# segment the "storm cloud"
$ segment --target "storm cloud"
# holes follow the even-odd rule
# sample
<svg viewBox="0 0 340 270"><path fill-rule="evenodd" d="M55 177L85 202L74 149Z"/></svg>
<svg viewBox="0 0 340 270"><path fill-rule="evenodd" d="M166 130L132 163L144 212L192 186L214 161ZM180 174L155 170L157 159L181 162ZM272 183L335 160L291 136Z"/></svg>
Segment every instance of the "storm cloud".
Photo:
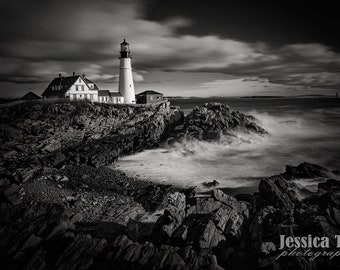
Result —
<svg viewBox="0 0 340 270"><path fill-rule="evenodd" d="M87 0L79 1L51 1L3 0L0 10L2 39L0 46L0 82L29 83L47 82L58 73L69 74L75 71L80 74L85 73L88 77L98 81L116 81L118 70L117 56L120 42L124 37L130 42L135 70L135 80L140 82L144 80L143 72L161 71L206 72L222 73L239 76L254 76L267 79L271 82L293 85L336 87L340 85L340 54L322 43L301 43L273 45L263 41L253 42L232 39L221 35L209 33L202 35L184 34L181 30L195 25L195 21L191 18L176 16L159 21L153 21L145 16L147 5L142 1L113 1L105 0L91 1Z"/></svg>

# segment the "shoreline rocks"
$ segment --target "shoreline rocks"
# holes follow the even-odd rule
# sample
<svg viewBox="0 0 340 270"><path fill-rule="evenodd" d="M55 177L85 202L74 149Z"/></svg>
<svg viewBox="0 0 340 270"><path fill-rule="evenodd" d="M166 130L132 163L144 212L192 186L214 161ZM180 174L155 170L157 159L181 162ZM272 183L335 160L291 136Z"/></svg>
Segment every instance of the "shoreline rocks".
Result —
<svg viewBox="0 0 340 270"><path fill-rule="evenodd" d="M155 184L130 178L122 172L104 167L119 156L155 146L172 135L175 140L185 137L206 140L215 140L237 129L258 134L267 133L255 123L255 119L232 110L225 105L214 103L196 109L184 119L182 112L165 104L151 109L147 108L126 106L120 107L92 104L57 104L20 105L17 109L7 108L0 116L1 125L0 192L1 197L0 218L0 260L6 269L113 269L213 269L217 270L228 269L337 269L340 265L339 258L320 257L313 261L303 257L284 258L276 259L279 254L279 236L332 236L340 233L340 182L337 178L337 174L315 164L303 163L297 166L287 166L286 171L279 175L263 178L259 184L259 191L252 194L239 194L233 197L220 190L216 182L206 183L211 190L203 193L196 193L195 188L182 189L167 185ZM318 192L303 198L300 194L295 179L315 179L319 181Z"/></svg>
<svg viewBox="0 0 340 270"><path fill-rule="evenodd" d="M207 103L203 106L194 108L192 112L185 117L183 125L177 127L170 135L176 139L174 140L190 139L194 138L200 140L208 140L206 141L218 140L222 138L222 136L229 136L234 131L240 131L248 133L267 134L265 130L256 123L256 119L252 116L243 114L242 112L232 110L229 106L218 103Z"/></svg>

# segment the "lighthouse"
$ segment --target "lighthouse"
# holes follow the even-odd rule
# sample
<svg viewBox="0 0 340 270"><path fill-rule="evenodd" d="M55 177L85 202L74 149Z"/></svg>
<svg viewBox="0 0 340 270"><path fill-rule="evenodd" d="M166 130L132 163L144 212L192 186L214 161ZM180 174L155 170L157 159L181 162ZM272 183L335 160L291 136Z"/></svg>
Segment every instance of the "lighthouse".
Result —
<svg viewBox="0 0 340 270"><path fill-rule="evenodd" d="M125 39L124 40L120 45L120 53L118 58L120 59L119 85L118 91L123 95L124 99L124 103L130 104L134 104L135 102L135 93L134 88L132 71L131 62L131 54L129 48L129 43L127 43Z"/></svg>

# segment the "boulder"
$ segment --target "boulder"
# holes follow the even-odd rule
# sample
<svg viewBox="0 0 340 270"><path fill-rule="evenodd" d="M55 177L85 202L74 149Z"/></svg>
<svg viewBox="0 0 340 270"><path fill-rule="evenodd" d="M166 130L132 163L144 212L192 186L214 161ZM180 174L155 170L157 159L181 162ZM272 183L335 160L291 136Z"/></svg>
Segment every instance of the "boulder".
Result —
<svg viewBox="0 0 340 270"><path fill-rule="evenodd" d="M160 217L157 221L155 226L155 230L159 232L164 233L169 237L173 234L176 229L180 226L186 215L186 202L185 193L176 192L174 193L169 195L166 209L164 211L164 215Z"/></svg>
<svg viewBox="0 0 340 270"><path fill-rule="evenodd" d="M316 178L320 177L327 178L334 178L334 174L325 168L319 165L304 162L295 167L296 166L286 165L286 170L283 176L287 179L310 178Z"/></svg>
<svg viewBox="0 0 340 270"><path fill-rule="evenodd" d="M205 187L209 188L218 186L220 184L217 180L213 180L213 181L208 182L204 182L201 184Z"/></svg>
<svg viewBox="0 0 340 270"><path fill-rule="evenodd" d="M22 192L21 188L18 185L14 184L10 184L3 192L2 200L4 203L8 203L12 205L17 205L21 203L22 201Z"/></svg>
<svg viewBox="0 0 340 270"><path fill-rule="evenodd" d="M242 130L246 132L254 132L260 134L266 134L266 131L255 123L255 118L241 113L237 111L234 111L227 106L220 103L207 103L203 106L194 108L192 112L185 117L183 125L181 127L174 130L172 136L179 139L188 138L194 138L200 140L219 140L224 135L229 135L229 132L236 130Z"/></svg>
<svg viewBox="0 0 340 270"><path fill-rule="evenodd" d="M318 193L322 193L321 194L326 192L339 193L340 191L340 181L338 180L333 179L329 179L325 182L321 183L318 184Z"/></svg>
<svg viewBox="0 0 340 270"><path fill-rule="evenodd" d="M264 202L268 205L272 205L276 207L282 207L286 209L293 209L294 203L298 201L298 196L297 192L298 188L293 182L286 181L283 177L279 176L272 176L274 177L265 178L260 181L259 188L259 192L260 196Z"/></svg>

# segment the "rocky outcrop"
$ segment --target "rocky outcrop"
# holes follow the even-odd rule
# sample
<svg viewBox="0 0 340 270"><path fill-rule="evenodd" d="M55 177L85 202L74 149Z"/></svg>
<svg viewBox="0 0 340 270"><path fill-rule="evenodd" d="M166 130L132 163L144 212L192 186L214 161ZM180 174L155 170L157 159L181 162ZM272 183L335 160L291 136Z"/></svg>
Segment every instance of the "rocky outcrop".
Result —
<svg viewBox="0 0 340 270"><path fill-rule="evenodd" d="M195 188L183 189L132 179L122 172L102 166L112 163L117 157L147 148L155 147L170 134L176 139L193 138L204 140L217 139L236 130L265 134L252 117L234 111L224 105L214 103L195 108L183 121L183 114L176 108L171 108L165 103L149 107L100 105L88 103L60 103L22 104L17 107L3 109L0 115L1 126L0 167L0 261L3 269L150 269L288 269L338 269L340 265L339 258L320 257L312 261L304 257L279 258L279 236L307 236L329 236L334 247L334 235L340 235L340 182L337 174L315 164L303 163L297 166L287 166L285 172L279 175L263 178L259 185L259 192L252 194L239 194L233 197L220 190L217 181L204 183L212 190L202 193L196 193ZM303 198L295 181L302 178L315 179L318 183L318 192Z"/></svg>
<svg viewBox="0 0 340 270"><path fill-rule="evenodd" d="M327 178L334 175L324 168L315 164L303 163L295 167L293 166L286 166L286 171L280 175L262 179L259 186L259 194L254 194L254 214L250 221L249 232L246 240L249 244L251 248L250 255L256 257L258 268L273 269L287 269L291 267L295 269L334 269L340 266L339 259L330 260L326 257L320 257L314 260L308 260L308 257L292 257L276 259L279 254L284 250L288 251L291 249L278 250L279 244L279 236L282 235L295 237L311 235L314 237L329 237L331 245L330 251L336 249L334 237L340 233L339 219L340 201L338 190L339 184L338 180ZM325 181L318 185L318 193L303 199L298 194L299 188L292 180L302 178L317 179L319 182L322 177Z"/></svg>
<svg viewBox="0 0 340 270"><path fill-rule="evenodd" d="M283 173L283 176L287 179L310 178L315 178L319 177L324 178L331 178L335 177L335 175L327 169L319 165L304 162L295 167L295 166L288 165L287 164L285 173Z"/></svg>
<svg viewBox="0 0 340 270"><path fill-rule="evenodd" d="M66 102L40 103L26 103L1 109L0 121L0 204L4 207L20 204L24 195L23 184L31 182L46 174L46 169L51 168L58 169L73 165L85 165L98 168L113 163L119 156L133 153L141 150L158 146L169 129L183 122L184 115L177 107L171 107L168 102L147 106L139 106L100 104L95 104L87 102ZM144 193L138 192L139 197Z"/></svg>
<svg viewBox="0 0 340 270"><path fill-rule="evenodd" d="M247 205L227 195L220 190L213 190L211 193L203 196L199 195L190 194L190 196L186 196L182 193L176 193L170 196L167 208L164 211L164 215L157 220L154 230L154 235L161 236L157 239L164 243L171 243L176 245L180 245L184 243L189 243L201 249L211 249L223 242L229 237L239 237L241 234L241 229L244 223L249 218L249 213ZM174 201L173 197L177 198Z"/></svg>
<svg viewBox="0 0 340 270"><path fill-rule="evenodd" d="M259 188L259 192L252 195L242 194L236 198L225 194L222 190L216 189L203 193L196 193L194 189L180 190L152 188L147 185L125 179L126 187L120 186L120 176L108 175L104 172L91 172L90 167L83 166L77 169L55 170L61 175L48 176L47 180L63 187L56 189L48 196L52 197L56 190L72 189L73 194L65 194L65 201L50 203L40 198L32 199L30 208L21 204L9 206L10 211L1 210L0 251L0 260L10 269L89 269L110 269L113 265L119 269L287 269L336 269L340 264L338 258L320 257L312 261L304 257L277 258L283 250L279 250L279 235L292 236L328 236L334 246L334 235L340 234L340 199L338 190L339 180L327 179L319 185L319 192L302 200L295 192L298 188L292 180L284 178L283 174L262 179ZM151 207L147 195L158 197L158 206L164 209L156 222L139 220L139 215L145 215L144 207ZM87 210L82 212L87 206L95 219L90 219ZM100 184L93 178L97 175L103 180ZM44 184L38 181L37 185L41 188ZM76 175L83 177L76 182ZM6 171L2 170L2 175L6 176ZM317 172L315 178L321 180ZM107 209L103 213L100 209Z"/></svg>
<svg viewBox="0 0 340 270"><path fill-rule="evenodd" d="M182 112L178 108L172 107L166 102L152 106L138 106L99 104L93 104L88 102L76 103L61 103L50 104L40 103L36 104L28 103L1 109L0 120L0 142L1 164L13 173L18 167L26 170L30 167L37 168L41 166L55 167L59 168L66 164L86 164L98 167L110 164L121 155L131 153L158 146L168 129L181 123L184 117ZM29 179L36 171L23 172L23 179Z"/></svg>
<svg viewBox="0 0 340 270"><path fill-rule="evenodd" d="M292 182L288 182L281 176L272 176L274 177L265 178L260 181L259 188L260 196L263 200L269 204L277 207L281 207L285 209L292 209L294 203L298 201L298 195L297 193L298 189L297 185Z"/></svg>
<svg viewBox="0 0 340 270"><path fill-rule="evenodd" d="M216 140L220 139L222 135L229 135L233 131L240 130L244 132L252 132L260 134L266 134L266 131L256 123L256 119L250 115L246 115L238 111L231 110L229 106L218 103L207 103L203 106L194 108L192 112L186 116L183 125L176 127L172 136L177 140L185 138L193 138L201 140Z"/></svg>

